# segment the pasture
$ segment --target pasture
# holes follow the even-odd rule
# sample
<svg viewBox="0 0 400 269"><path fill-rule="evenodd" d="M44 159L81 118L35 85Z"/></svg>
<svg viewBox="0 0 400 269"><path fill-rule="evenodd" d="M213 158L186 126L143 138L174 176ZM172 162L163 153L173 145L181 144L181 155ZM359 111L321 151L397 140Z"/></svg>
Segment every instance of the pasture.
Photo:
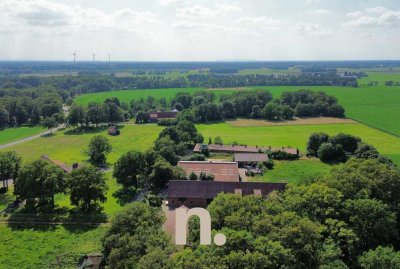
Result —
<svg viewBox="0 0 400 269"><path fill-rule="evenodd" d="M15 141L35 135L39 134L46 131L46 129L40 126L32 127L27 127L23 126L23 127L12 128L8 128L3 130L0 130L0 145L6 144Z"/></svg>
<svg viewBox="0 0 400 269"><path fill-rule="evenodd" d="M85 152L91 138L96 135L102 135L107 137L112 145L113 149L108 158L109 163L113 163L118 159L120 155L130 150L137 150L144 151L151 147L158 136L159 133L163 128L153 124L146 125L126 125L121 128L121 135L117 136L107 136L107 129L103 128L98 129L88 132L77 133L70 129L57 132L52 136L48 137L43 137L1 150L6 151L13 150L20 154L24 161L36 159L43 155L47 155L52 159L61 161L70 164L77 162L84 162L87 158Z"/></svg>
<svg viewBox="0 0 400 269"><path fill-rule="evenodd" d="M261 176L257 176L253 178L247 179L250 181L256 181L279 182L298 183L303 182L308 179L310 179L323 176L327 174L333 166L328 164L323 163L318 159L302 159L295 161L274 161L274 168L271 170L269 170Z"/></svg>
<svg viewBox="0 0 400 269"><path fill-rule="evenodd" d="M395 160L400 156L400 139L397 137L360 123L350 124L335 124L313 125L269 126L235 127L227 123L220 123L216 124L203 124L197 125L198 130L205 138L205 142L210 137L214 138L217 136L221 136L225 144L229 144L235 141L241 144L264 146L280 147L285 146L299 148L301 152L305 153L307 140L311 133L316 132L324 132L333 135L339 133L347 133L361 137L364 141L375 146L381 153Z"/></svg>
<svg viewBox="0 0 400 269"><path fill-rule="evenodd" d="M176 93L181 92L188 92L193 93L201 89L197 88L173 88L171 89L147 89L127 90L113 91L97 93L93 93L81 95L75 98L75 102L82 105L86 105L92 102L102 103L105 99L113 97L117 97L121 102L125 102L129 103L129 101L138 99L142 98L146 99L149 95L157 99L164 98L168 99L174 97Z"/></svg>

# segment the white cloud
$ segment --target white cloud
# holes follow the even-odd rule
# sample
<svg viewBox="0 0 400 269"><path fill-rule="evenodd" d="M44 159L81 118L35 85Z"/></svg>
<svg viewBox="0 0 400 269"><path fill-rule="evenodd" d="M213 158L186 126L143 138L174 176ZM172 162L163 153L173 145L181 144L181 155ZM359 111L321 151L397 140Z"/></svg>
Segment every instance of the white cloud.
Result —
<svg viewBox="0 0 400 269"><path fill-rule="evenodd" d="M345 14L349 17L354 18L362 16L363 13L359 11L354 11L356 12L352 12Z"/></svg>
<svg viewBox="0 0 400 269"><path fill-rule="evenodd" d="M258 27L260 27L272 29L279 29L281 24L281 21L268 17L262 16L264 17L243 17L236 20L236 23L238 23L245 26Z"/></svg>
<svg viewBox="0 0 400 269"><path fill-rule="evenodd" d="M306 0L307 5L308 4L318 3L321 1L319 0Z"/></svg>
<svg viewBox="0 0 400 269"><path fill-rule="evenodd" d="M302 21L298 22L291 28L294 31L299 33L303 35L308 35L312 36L325 37L333 35L331 31L324 28L319 24L313 23L300 22Z"/></svg>
<svg viewBox="0 0 400 269"><path fill-rule="evenodd" d="M22 0L18 1L14 0L6 0L0 3L0 8L3 12L3 19L14 26L17 31L24 31L28 26L30 30L47 30L54 29L58 34L61 31L68 32L81 31L88 31L92 32L101 30L120 31L133 32L131 31L139 32L138 27L150 23L157 23L158 21L153 13L149 12L140 12L130 9L121 9L111 13L106 13L94 8L88 8L80 6L70 6L56 3L45 0L34 0L36 1ZM5 26L0 22L0 28Z"/></svg>
<svg viewBox="0 0 400 269"><path fill-rule="evenodd" d="M163 6L166 6L180 2L180 0L159 0L158 3Z"/></svg>
<svg viewBox="0 0 400 269"><path fill-rule="evenodd" d="M345 23L344 22L344 26L349 28L370 27L396 27L400 26L400 11L395 11L382 7L376 7L372 8L368 8L364 10L364 12L358 11L360 12L355 12L351 13L355 18Z"/></svg>
<svg viewBox="0 0 400 269"><path fill-rule="evenodd" d="M219 16L223 16L231 12L239 11L242 10L238 6L230 4L222 3L224 4L217 4L213 7L207 7L198 5L194 5L189 7L179 8L177 10L177 17L182 18L209 18Z"/></svg>
<svg viewBox="0 0 400 269"><path fill-rule="evenodd" d="M311 10L307 12L307 14L312 15L324 15L330 13L330 11L325 9L314 9L316 10Z"/></svg>

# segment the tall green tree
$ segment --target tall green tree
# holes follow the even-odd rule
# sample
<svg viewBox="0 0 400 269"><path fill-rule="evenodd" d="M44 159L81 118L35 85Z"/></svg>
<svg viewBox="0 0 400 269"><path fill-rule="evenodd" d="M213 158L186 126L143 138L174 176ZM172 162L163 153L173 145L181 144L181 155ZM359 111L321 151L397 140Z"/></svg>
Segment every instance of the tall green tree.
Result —
<svg viewBox="0 0 400 269"><path fill-rule="evenodd" d="M69 174L67 181L68 187L70 191L70 198L71 204L76 206L80 209L84 211L90 211L98 208L99 204L103 203L107 200L106 195L107 185L103 174L96 168L92 166L84 166L74 170Z"/></svg>
<svg viewBox="0 0 400 269"><path fill-rule="evenodd" d="M97 136L92 137L89 143L87 154L89 156L89 160L93 165L100 166L104 166L106 163L106 155L110 153L112 151L112 147L109 141L106 137L99 135L95 135Z"/></svg>
<svg viewBox="0 0 400 269"><path fill-rule="evenodd" d="M117 182L125 187L133 186L138 187L140 177L144 177L146 173L147 169L147 164L145 156L143 153L135 151L131 151L124 154L119 158L115 164L113 172L113 177L116 178Z"/></svg>

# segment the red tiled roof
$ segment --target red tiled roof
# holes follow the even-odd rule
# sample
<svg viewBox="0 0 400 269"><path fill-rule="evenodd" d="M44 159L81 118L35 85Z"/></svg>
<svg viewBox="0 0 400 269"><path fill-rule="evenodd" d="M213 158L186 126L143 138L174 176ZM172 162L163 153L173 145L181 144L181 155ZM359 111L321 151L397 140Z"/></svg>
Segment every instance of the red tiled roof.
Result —
<svg viewBox="0 0 400 269"><path fill-rule="evenodd" d="M187 175L194 173L198 176L203 173L214 175L214 181L227 181L232 182L239 181L238 163L234 162L222 162L200 161L179 161L178 166L184 169Z"/></svg>

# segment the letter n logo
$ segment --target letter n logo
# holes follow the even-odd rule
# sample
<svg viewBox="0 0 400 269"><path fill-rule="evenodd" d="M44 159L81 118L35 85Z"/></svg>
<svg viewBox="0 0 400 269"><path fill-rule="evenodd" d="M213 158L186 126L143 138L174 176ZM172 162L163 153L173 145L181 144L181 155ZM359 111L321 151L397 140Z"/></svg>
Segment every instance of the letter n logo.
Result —
<svg viewBox="0 0 400 269"><path fill-rule="evenodd" d="M200 245L211 245L211 217L209 213L206 209L200 208L194 208L190 209L184 208L178 208L175 210L176 216L176 222L175 229L176 245L186 245L187 241L187 226L189 219L193 216L199 217L200 221ZM220 233L215 235L214 239L214 243L219 246L225 245L226 239L225 235Z"/></svg>

